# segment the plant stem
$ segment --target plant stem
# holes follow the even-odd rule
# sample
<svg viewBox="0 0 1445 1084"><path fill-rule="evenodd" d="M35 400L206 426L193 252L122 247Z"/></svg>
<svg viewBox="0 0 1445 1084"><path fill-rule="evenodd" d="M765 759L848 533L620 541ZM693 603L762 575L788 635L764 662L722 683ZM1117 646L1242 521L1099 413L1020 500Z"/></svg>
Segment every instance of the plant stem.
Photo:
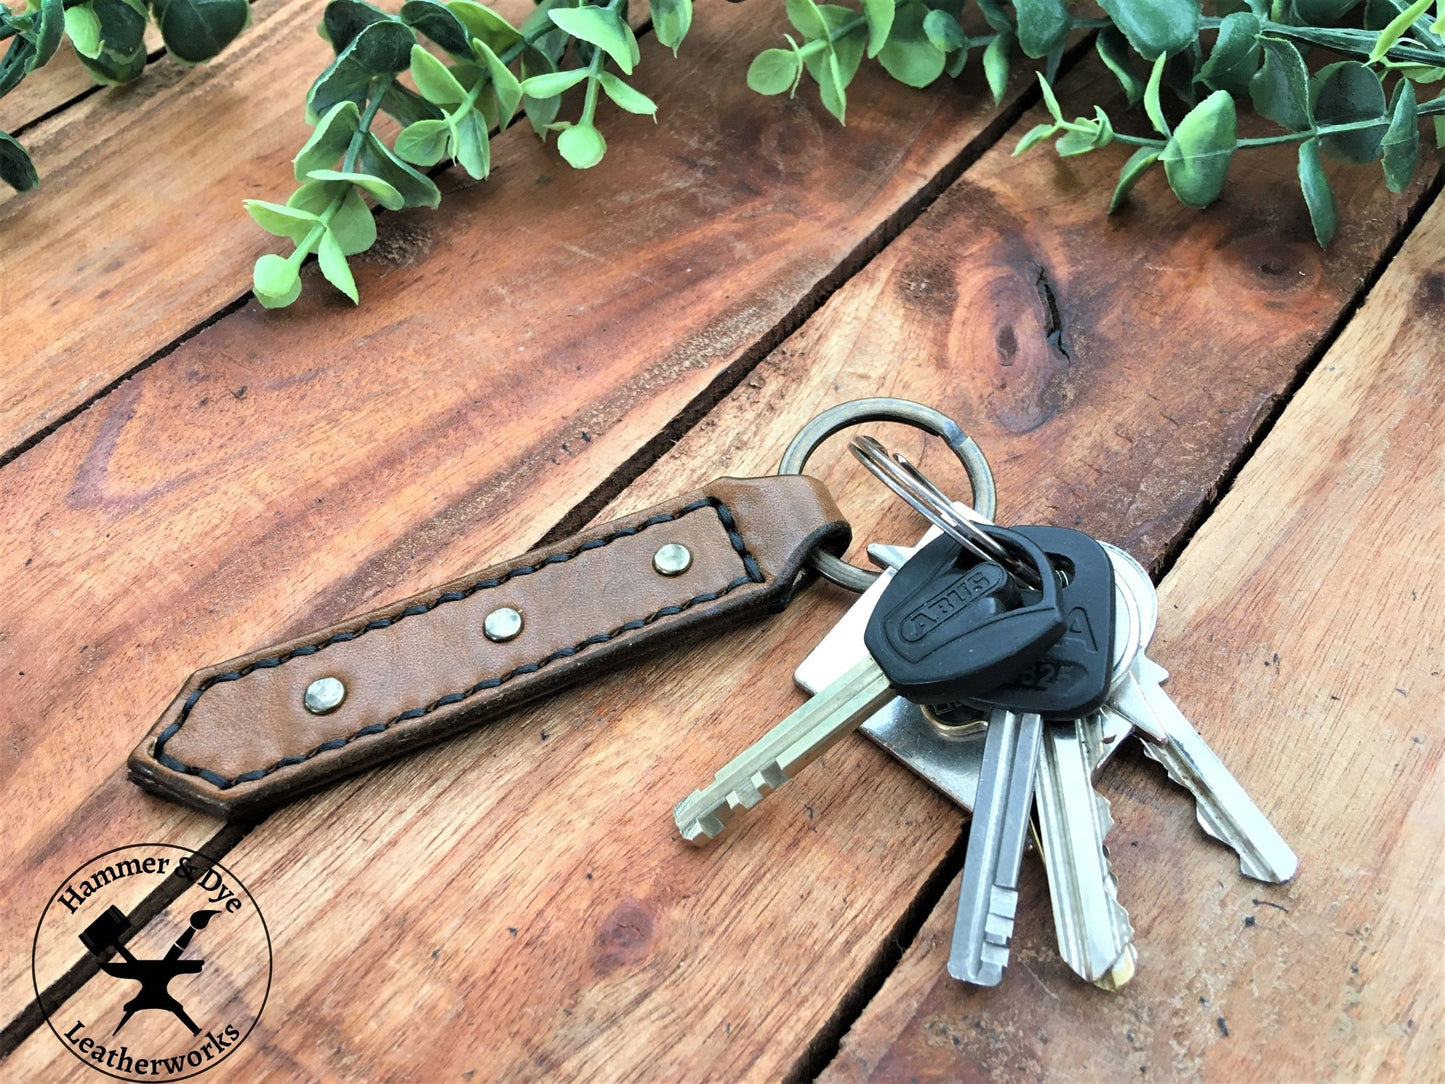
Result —
<svg viewBox="0 0 1445 1084"><path fill-rule="evenodd" d="M1389 123L1386 119L1374 118L1354 122L1317 126L1307 130L1285 133L1277 136L1249 138L1237 140L1236 148L1265 146L1297 142L1338 133L1376 127L1384 127ZM1133 146L1163 148L1168 144L1166 140L1125 134L1115 131L1114 141ZM1430 112L1445 112L1445 97L1428 104L1439 105Z"/></svg>

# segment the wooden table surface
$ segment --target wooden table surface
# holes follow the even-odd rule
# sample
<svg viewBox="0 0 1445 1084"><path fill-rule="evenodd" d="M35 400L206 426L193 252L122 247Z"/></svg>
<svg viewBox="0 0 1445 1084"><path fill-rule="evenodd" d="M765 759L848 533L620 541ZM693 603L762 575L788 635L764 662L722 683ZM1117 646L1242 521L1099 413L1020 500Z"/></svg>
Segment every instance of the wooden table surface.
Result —
<svg viewBox="0 0 1445 1084"><path fill-rule="evenodd" d="M1328 252L1313 243L1289 148L1238 156L1223 198L1203 214L1182 207L1152 175L1118 217L1102 213L1123 153L1010 155L1040 111L1025 71L996 112L976 76L915 92L864 66L840 129L808 92L789 102L748 92L742 74L784 26L780 5L705 5L678 60L645 35L639 86L661 104L661 121L610 116L604 165L577 174L520 127L498 136L488 183L443 173L443 208L380 216L381 243L357 264L358 309L306 271L306 295L290 310L266 313L249 295L251 262L272 244L240 211L242 198L285 195L308 81L328 60L316 2L257 0L254 26L213 65L186 70L160 58L134 87L88 95L69 57L4 100L0 127L22 128L45 182L29 196L0 195L0 693L6 830L0 838L0 1078L93 1080L43 1023L30 976L34 927L54 887L92 854L142 840L207 849L246 883L269 920L275 971L261 1022L213 1078L452 1080L1440 1079L1445 1065L1445 790L1445 439L1445 218L1438 156L1396 197L1366 168L1330 165L1344 224ZM722 476L769 474L797 427L825 406L872 394L916 398L956 418L991 458L1004 522L1076 524L1133 552L1160 582L1162 618L1152 655L1173 672L1169 689L1300 855L1299 875L1284 887L1249 882L1155 763L1127 750L1099 778L1116 820L1108 844L1139 949L1138 977L1112 995L1080 982L1058 958L1041 863L1027 856L1011 966L998 989L968 989L945 974L967 816L862 738L849 739L706 850L677 839L670 806L802 699L792 668L852 602L845 590L814 585L782 615L641 664L247 823L230 826L143 793L125 779L125 756L193 669L321 626ZM910 541L922 527L854 464L836 439L814 461L864 541ZM963 474L940 442L895 425L873 429L960 491ZM1063 76L1061 96L1109 96L1110 75L1087 55Z"/></svg>

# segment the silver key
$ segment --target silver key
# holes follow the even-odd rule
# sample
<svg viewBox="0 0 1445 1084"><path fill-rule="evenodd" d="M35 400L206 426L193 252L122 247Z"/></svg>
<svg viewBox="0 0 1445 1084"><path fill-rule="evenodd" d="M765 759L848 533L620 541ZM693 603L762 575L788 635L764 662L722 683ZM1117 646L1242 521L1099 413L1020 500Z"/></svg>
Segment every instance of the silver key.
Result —
<svg viewBox="0 0 1445 1084"><path fill-rule="evenodd" d="M1067 965L1084 979L1112 990L1121 986L1133 976L1136 959L1132 925L1117 896L1117 882L1112 873L1104 841L1112 824L1108 801L1092 787L1092 766L1102 741L1102 723L1098 714L1069 723L1046 726L1035 791L1040 847L1049 884L1050 899L1060 953Z"/></svg>
<svg viewBox="0 0 1445 1084"><path fill-rule="evenodd" d="M849 734L882 705L897 695L876 662L865 652L862 658L720 770L711 784L679 802L674 811L676 826L686 841L700 845L718 836L738 810L751 808Z"/></svg>
<svg viewBox="0 0 1445 1084"><path fill-rule="evenodd" d="M1033 798L1035 774L1045 724L1041 715L997 709L990 711L972 824L966 852L958 915L947 969L954 978L985 986L999 985L1007 963L1018 898L1018 879Z"/></svg>
<svg viewBox="0 0 1445 1084"><path fill-rule="evenodd" d="M1207 834L1229 845L1239 856L1242 873L1259 881L1284 883L1296 873L1299 859L1162 687L1169 674L1141 650L1136 659L1128 683L1112 694L1108 708L1127 717L1140 732L1159 734L1163 740L1143 742L1144 754L1164 765L1171 778L1194 794L1198 822ZM1139 607L1146 647L1157 621L1158 605L1156 590L1144 569L1129 557L1127 564L1115 563L1117 578L1121 575Z"/></svg>

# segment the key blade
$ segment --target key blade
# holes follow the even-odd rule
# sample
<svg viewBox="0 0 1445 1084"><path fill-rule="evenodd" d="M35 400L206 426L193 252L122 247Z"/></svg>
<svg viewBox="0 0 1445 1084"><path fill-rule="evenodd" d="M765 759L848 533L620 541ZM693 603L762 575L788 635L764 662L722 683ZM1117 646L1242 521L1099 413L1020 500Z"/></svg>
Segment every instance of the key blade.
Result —
<svg viewBox="0 0 1445 1084"><path fill-rule="evenodd" d="M1145 754L1163 765L1172 779L1194 794L1198 822L1206 833L1230 846L1238 855L1242 873L1262 882L1284 883L1294 877L1299 859L1228 769L1160 686L1170 676L1164 668L1141 656L1142 688L1168 739L1162 744L1142 743Z"/></svg>
<svg viewBox="0 0 1445 1084"><path fill-rule="evenodd" d="M718 772L711 784L679 802L673 813L680 834L689 842L699 846L719 836L739 809L749 809L827 751L895 695L878 665L866 656L849 668L844 674L798 708Z"/></svg>
<svg viewBox="0 0 1445 1084"><path fill-rule="evenodd" d="M1000 983L1008 958L1018 897L1018 878L1033 798L1035 775L1044 726L1041 716L998 709L990 714L975 808L967 847L957 922L954 929L948 968L951 977L978 985L995 986Z"/></svg>
<svg viewBox="0 0 1445 1084"><path fill-rule="evenodd" d="M1092 765L1101 742L1101 720L1095 716L1074 722L1047 726L1044 736L1035 789L1040 839L1060 953L1067 964L1086 981L1116 989L1132 977L1132 966L1120 966L1132 945L1133 931L1128 914L1117 899L1117 882L1110 868L1105 839L1113 824L1108 801L1091 786Z"/></svg>
<svg viewBox="0 0 1445 1084"><path fill-rule="evenodd" d="M1109 699L1105 709L1126 720L1149 743L1161 744L1168 740L1168 734L1162 722L1157 718L1152 701L1145 693L1140 675L1145 665L1142 654L1137 655L1129 671L1111 688Z"/></svg>

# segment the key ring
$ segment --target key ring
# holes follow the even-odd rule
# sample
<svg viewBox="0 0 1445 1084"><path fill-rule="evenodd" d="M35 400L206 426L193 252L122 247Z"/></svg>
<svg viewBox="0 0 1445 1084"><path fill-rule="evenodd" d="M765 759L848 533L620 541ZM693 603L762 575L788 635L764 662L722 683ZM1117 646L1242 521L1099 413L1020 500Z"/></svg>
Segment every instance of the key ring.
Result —
<svg viewBox="0 0 1445 1084"><path fill-rule="evenodd" d="M854 437L850 447L857 458L881 481L897 495L951 538L980 559L1000 564L1022 583L1037 590L1040 586L1038 575L1030 563L1011 551L978 525L983 521L977 512L963 505L956 505L920 469L901 454L889 452L882 443L869 435Z"/></svg>
<svg viewBox="0 0 1445 1084"><path fill-rule="evenodd" d="M787 448L778 469L779 474L801 474L808 459L826 439L844 428L872 421L901 422L943 438L964 467L970 483L976 514L991 521L996 509L996 491L991 470L981 449L954 421L936 410L911 401L888 397L872 397L845 402L822 412L803 427ZM828 580L854 591L865 591L878 576L877 572L865 569L816 549L809 557L809 563Z"/></svg>

